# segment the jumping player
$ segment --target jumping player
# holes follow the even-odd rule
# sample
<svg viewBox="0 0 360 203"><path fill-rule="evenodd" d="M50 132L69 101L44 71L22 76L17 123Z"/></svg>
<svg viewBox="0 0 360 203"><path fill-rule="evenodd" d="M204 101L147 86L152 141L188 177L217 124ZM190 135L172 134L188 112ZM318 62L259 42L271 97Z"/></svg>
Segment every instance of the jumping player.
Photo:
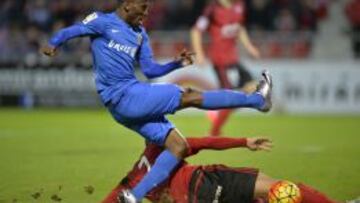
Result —
<svg viewBox="0 0 360 203"><path fill-rule="evenodd" d="M251 75L246 69L243 64L239 62L239 55L237 45L238 40L243 44L245 48L252 57L256 59L260 59L260 54L258 50L251 42L246 29L243 25L245 12L244 4L242 0L215 0L206 7L203 13L198 19L191 31L191 39L194 50L196 54L196 61L199 65L203 65L205 62L205 55L202 44L203 40L202 33L206 31L210 34L210 38L209 57L211 61L221 88L232 89L238 88L247 93L253 92L256 86L256 83ZM209 116L212 121L212 126L210 131L210 135L217 136L221 134L221 130L233 110L223 110L215 113L210 111ZM237 84L231 84L228 74L234 70L237 72L239 79Z"/></svg>
<svg viewBox="0 0 360 203"><path fill-rule="evenodd" d="M183 203L201 202L204 203L210 202L233 203L267 202L268 192L279 180L273 179L253 168L239 168L229 167L222 165L191 165L183 161L173 173L168 180L153 190L145 197L152 202ZM192 156L205 149L216 150L223 150L233 148L245 147L253 151L262 150L270 150L272 147L271 141L264 138L239 138L217 137L204 137L200 138L187 138L189 145L186 156ZM123 201L119 197L119 192L133 188L151 168L156 158L163 150L163 148L153 144L147 143L145 150L140 156L139 160L135 163L132 169L101 203L120 203ZM303 199L302 203L335 203L335 201L330 199L323 194L304 184L297 184L301 192Z"/></svg>
<svg viewBox="0 0 360 203"><path fill-rule="evenodd" d="M52 36L47 46L42 48L42 52L49 56L54 56L62 44L75 37L86 36L90 37L94 66L96 89L102 101L117 122L141 135L148 141L167 148L157 158L151 171L142 179L137 186L132 188L132 196L128 198L127 202L138 202L152 189L165 180L186 154L188 144L173 124L166 119L165 115L174 113L182 108L194 107L202 109L216 109L246 107L253 108L266 112L271 108L271 79L268 73L264 72L257 91L251 94L246 94L242 92L226 90L202 92L189 88L184 89L176 85L170 84L151 84L138 81L134 73L134 66L138 64L145 75L149 78L159 77L179 68L192 64L192 53L185 50L173 61L162 66L154 61L148 35L143 27L143 23L148 14L150 4L148 0L121 0L115 12L109 13L96 12L90 15L81 22L60 30Z"/></svg>

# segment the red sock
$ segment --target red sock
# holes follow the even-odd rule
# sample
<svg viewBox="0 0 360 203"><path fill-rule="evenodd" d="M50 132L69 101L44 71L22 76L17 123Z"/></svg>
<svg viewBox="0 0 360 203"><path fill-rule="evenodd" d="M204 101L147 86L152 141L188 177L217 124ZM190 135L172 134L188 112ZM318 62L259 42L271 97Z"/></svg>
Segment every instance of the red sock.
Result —
<svg viewBox="0 0 360 203"><path fill-rule="evenodd" d="M232 112L234 111L232 110L227 109L225 110L221 110L219 111L217 116L213 123L212 128L210 134L212 136L219 136L221 134L221 130L223 126Z"/></svg>
<svg viewBox="0 0 360 203"><path fill-rule="evenodd" d="M102 203L118 203L117 197L119 193L122 189L125 189L121 187L117 187L113 189L103 201L102 199Z"/></svg>
<svg viewBox="0 0 360 203"><path fill-rule="evenodd" d="M297 184L297 185L301 191L302 196L303 198L302 203L337 203L336 201L332 200L325 195L311 187L301 183Z"/></svg>

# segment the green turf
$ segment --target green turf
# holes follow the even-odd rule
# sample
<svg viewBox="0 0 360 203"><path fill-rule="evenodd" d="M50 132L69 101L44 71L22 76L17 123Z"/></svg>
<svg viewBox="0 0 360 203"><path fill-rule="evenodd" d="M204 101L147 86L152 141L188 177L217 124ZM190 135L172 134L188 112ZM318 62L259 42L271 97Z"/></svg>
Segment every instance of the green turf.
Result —
<svg viewBox="0 0 360 203"><path fill-rule="evenodd" d="M44 110L26 111L10 109L0 109L0 203L9 202L52 202L51 196L55 194L62 198L62 202L73 203L99 202L119 180L131 166L141 150L143 142L140 137L118 125L114 122L105 110ZM232 136L268 136L274 140L275 146L273 152L250 152L238 149L224 152L203 152L189 160L193 163L221 163L233 166L253 166L261 168L263 172L275 177L306 182L340 200L350 199L360 195L360 117L350 116L283 116L238 116L232 117L225 130L225 134ZM202 115L194 116L179 115L170 118L186 136L197 136L204 135L209 127L209 124ZM92 185L95 189L94 194L89 194L84 191L84 186ZM39 199L34 199L31 195L43 190Z"/></svg>

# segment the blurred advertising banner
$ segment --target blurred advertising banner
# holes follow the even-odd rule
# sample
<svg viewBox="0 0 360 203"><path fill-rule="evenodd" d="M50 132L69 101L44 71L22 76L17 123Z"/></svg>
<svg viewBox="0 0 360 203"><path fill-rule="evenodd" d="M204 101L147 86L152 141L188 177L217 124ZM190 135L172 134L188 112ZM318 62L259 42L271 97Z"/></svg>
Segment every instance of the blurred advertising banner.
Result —
<svg viewBox="0 0 360 203"><path fill-rule="evenodd" d="M349 113L360 114L360 67L359 63L348 61L341 62L282 60L280 61L263 61L259 62L245 61L244 64L257 80L259 79L260 71L265 68L271 71L274 81L274 112L297 113ZM63 70L55 69L0 69L0 106L15 105L19 105L28 108L35 106L60 106L81 107L86 106L93 107L102 106L95 90L92 71L82 69L68 68ZM191 86L204 90L215 89L218 87L217 80L209 63L203 67L199 67L193 66L176 71L166 76L151 82L171 82L186 86ZM236 71L228 71L230 79L234 82L238 80ZM140 78L142 74L138 74Z"/></svg>
<svg viewBox="0 0 360 203"><path fill-rule="evenodd" d="M292 113L360 113L360 64L355 62L300 61L278 61L248 62L244 63L248 70L252 72L258 79L262 69L266 68L272 73L274 82L274 111ZM213 71L209 65L202 67L198 67L194 66L188 69L184 69L159 79L160 82L175 82L181 84L195 86L204 89L209 89L216 88L218 85ZM235 71L228 71L230 79L234 82L238 79Z"/></svg>
<svg viewBox="0 0 360 203"><path fill-rule="evenodd" d="M79 70L71 68L62 70L58 69L0 69L0 106L10 106L19 105L27 108L31 108L34 106L71 106L77 107L90 106L96 106L100 104L99 100L96 93L94 84L92 71L88 70Z"/></svg>

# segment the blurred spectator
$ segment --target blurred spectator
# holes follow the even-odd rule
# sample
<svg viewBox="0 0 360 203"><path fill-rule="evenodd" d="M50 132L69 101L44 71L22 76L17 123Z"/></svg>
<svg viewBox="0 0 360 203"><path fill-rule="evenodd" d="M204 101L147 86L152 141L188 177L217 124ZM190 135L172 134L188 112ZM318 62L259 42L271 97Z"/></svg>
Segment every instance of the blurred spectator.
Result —
<svg viewBox="0 0 360 203"><path fill-rule="evenodd" d="M58 0L53 3L52 13L53 13L55 20L63 20L67 26L71 25L79 14L75 8L70 1L71 0Z"/></svg>
<svg viewBox="0 0 360 203"><path fill-rule="evenodd" d="M4 10L1 12L5 14L4 17L5 23L9 24L13 24L24 25L26 20L26 16L24 10L26 1L24 0L5 0L5 2L3 2L4 6Z"/></svg>
<svg viewBox="0 0 360 203"><path fill-rule="evenodd" d="M62 27L67 26L81 20L88 14L96 10L108 12L113 11L117 4L117 0L10 0L0 0L0 66L8 63L24 64L24 56L39 57L36 49L48 35L52 33L54 27ZM246 0L248 9L246 26L251 30L291 31L302 30L316 30L317 16L321 17L326 16L326 6L330 0ZM151 30L170 30L189 29L201 12L206 4L214 0L154 0L153 7L146 27ZM67 52L78 55L82 53L88 53L89 45L84 41L77 41L65 47L65 56ZM349 10L349 18L353 19L359 12ZM350 20L354 22L357 20Z"/></svg>
<svg viewBox="0 0 360 203"><path fill-rule="evenodd" d="M354 55L355 58L359 59L360 57L360 0L352 0L346 5L345 10L346 14L349 21L351 25L352 29L352 47Z"/></svg>
<svg viewBox="0 0 360 203"><path fill-rule="evenodd" d="M277 16L275 18L275 28L280 31L285 32L290 32L295 30L296 28L296 23L295 18L292 12L287 8L282 8L279 12Z"/></svg>
<svg viewBox="0 0 360 203"><path fill-rule="evenodd" d="M52 17L50 12L47 8L47 6L45 0L35 0L35 3L33 4L28 4L25 9L26 9L26 14L28 18L29 23L33 24L45 31L49 31L48 29L51 23L51 19Z"/></svg>
<svg viewBox="0 0 360 203"><path fill-rule="evenodd" d="M194 5L194 1L186 0L182 0L184 1L178 1L176 7L171 8L170 16L170 20L168 23L168 28L173 29L179 28L180 29L187 29L194 23L197 16L194 16L193 9Z"/></svg>
<svg viewBox="0 0 360 203"><path fill-rule="evenodd" d="M150 18L147 19L146 26L148 30L161 29L162 27L165 23L168 15L169 15L168 4L168 0L158 0L154 2L150 10L149 14Z"/></svg>
<svg viewBox="0 0 360 203"><path fill-rule="evenodd" d="M246 22L249 29L256 30L273 30L274 28L274 23L273 19L274 13L274 5L271 0L248 0L247 2L246 0L247 8L247 15Z"/></svg>
<svg viewBox="0 0 360 203"><path fill-rule="evenodd" d="M316 31L317 25L317 18L315 6L315 1L313 0L302 0L300 6L299 13L299 17L298 21L299 25L298 26L300 30L311 31Z"/></svg>
<svg viewBox="0 0 360 203"><path fill-rule="evenodd" d="M315 0L315 4L316 12L318 20L321 20L327 17L328 13L328 5L330 0Z"/></svg>

